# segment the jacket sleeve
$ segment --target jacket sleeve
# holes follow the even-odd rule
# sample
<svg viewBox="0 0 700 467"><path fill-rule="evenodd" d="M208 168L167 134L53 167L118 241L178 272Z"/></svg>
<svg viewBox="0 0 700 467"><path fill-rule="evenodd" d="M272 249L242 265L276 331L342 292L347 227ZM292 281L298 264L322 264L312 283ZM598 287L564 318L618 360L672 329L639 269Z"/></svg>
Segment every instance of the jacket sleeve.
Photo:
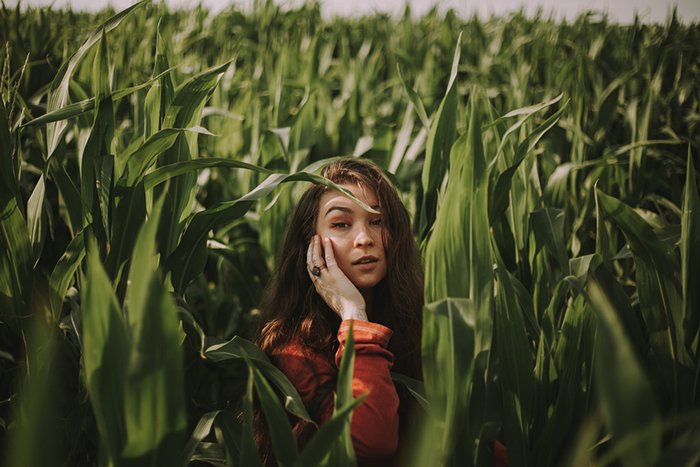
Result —
<svg viewBox="0 0 700 467"><path fill-rule="evenodd" d="M399 399L389 371L393 363L393 355L387 348L392 332L388 327L366 321L346 320L341 323L338 333L340 345L335 357L336 365L339 366L351 324L353 331L355 354L355 360L352 386L354 398L366 393L367 396L363 403L354 410L351 422L351 434L356 455L359 459L391 456L397 450L399 421L398 414Z"/></svg>
<svg viewBox="0 0 700 467"><path fill-rule="evenodd" d="M325 401L314 401L321 403L319 423L324 423L332 416L334 404L334 393L318 393L317 389L335 379L338 365L343 355L351 321L353 325L353 334L355 345L355 360L352 385L354 398L367 393L365 401L353 411L351 425L351 436L356 454L359 459L389 456L395 452L398 444L398 411L399 399L390 375L390 369L393 363L393 354L386 348L392 333L390 329L378 324L362 321L346 320L341 323L338 333L339 348L335 356L335 362L330 362L321 355L300 345L289 344L280 348L273 352L273 358L276 364L294 385L307 406L316 396L324 397Z"/></svg>

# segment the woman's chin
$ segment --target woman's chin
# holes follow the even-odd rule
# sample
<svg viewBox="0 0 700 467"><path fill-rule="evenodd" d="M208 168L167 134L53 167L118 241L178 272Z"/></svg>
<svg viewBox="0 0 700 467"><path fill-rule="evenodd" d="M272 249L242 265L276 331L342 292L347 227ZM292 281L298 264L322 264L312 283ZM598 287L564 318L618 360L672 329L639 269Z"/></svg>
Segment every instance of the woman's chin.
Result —
<svg viewBox="0 0 700 467"><path fill-rule="evenodd" d="M361 277L351 281L360 290L365 290L370 289L376 286L381 280L381 278L375 277Z"/></svg>

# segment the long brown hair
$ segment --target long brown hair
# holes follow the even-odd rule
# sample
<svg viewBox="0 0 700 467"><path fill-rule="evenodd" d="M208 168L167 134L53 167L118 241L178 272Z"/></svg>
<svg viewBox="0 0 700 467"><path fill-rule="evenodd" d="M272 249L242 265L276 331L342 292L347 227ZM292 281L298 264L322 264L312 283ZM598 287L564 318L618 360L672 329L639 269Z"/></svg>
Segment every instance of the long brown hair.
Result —
<svg viewBox="0 0 700 467"><path fill-rule="evenodd" d="M377 165L365 159L343 158L332 162L321 172L324 177L338 184L355 184L376 194L382 215L383 237L388 274L375 286L373 306L369 320L390 327L394 332L388 347L394 356L393 371L421 380L421 321L423 302L423 277L418 250L412 234L409 215L395 188ZM264 321L257 344L271 357L275 349L292 342L326 356L331 362L338 345L336 335L340 320L316 292L307 272L306 253L310 240L314 234L320 198L329 189L321 185L313 185L303 193L289 222L279 258L279 264L263 296L260 307ZM318 389L315 399L320 404L311 403L307 408L312 418L317 422L323 395L334 390L332 386ZM299 420L294 423L294 430L302 445L314 430L313 425ZM264 457L271 455L264 430L258 430L259 444Z"/></svg>

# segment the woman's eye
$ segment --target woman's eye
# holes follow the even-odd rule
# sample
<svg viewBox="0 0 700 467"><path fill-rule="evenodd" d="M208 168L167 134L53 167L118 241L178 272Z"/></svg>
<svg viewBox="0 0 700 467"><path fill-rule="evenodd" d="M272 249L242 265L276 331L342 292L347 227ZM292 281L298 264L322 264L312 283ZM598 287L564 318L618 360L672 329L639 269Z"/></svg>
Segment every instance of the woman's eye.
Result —
<svg viewBox="0 0 700 467"><path fill-rule="evenodd" d="M331 223L331 227L336 228L344 228L348 227L349 224L344 222L334 222L336 223Z"/></svg>
<svg viewBox="0 0 700 467"><path fill-rule="evenodd" d="M380 219L373 219L375 220L371 220L370 223L372 225L382 225L382 220Z"/></svg>

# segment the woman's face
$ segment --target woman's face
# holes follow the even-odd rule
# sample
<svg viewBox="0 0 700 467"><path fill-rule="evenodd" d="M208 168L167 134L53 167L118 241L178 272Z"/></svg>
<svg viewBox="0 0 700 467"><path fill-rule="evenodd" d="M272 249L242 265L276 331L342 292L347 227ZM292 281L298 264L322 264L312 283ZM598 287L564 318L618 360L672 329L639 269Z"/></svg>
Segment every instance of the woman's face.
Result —
<svg viewBox="0 0 700 467"><path fill-rule="evenodd" d="M373 287L386 276L387 269L384 246L382 241L383 221L381 214L374 214L366 211L346 196L334 189L324 193L319 202L319 211L316 222L316 232L322 239L326 237L330 239L336 261L339 267L356 287L361 290ZM353 195L375 210L379 211L379 203L374 192L354 184L340 184L351 191Z"/></svg>

